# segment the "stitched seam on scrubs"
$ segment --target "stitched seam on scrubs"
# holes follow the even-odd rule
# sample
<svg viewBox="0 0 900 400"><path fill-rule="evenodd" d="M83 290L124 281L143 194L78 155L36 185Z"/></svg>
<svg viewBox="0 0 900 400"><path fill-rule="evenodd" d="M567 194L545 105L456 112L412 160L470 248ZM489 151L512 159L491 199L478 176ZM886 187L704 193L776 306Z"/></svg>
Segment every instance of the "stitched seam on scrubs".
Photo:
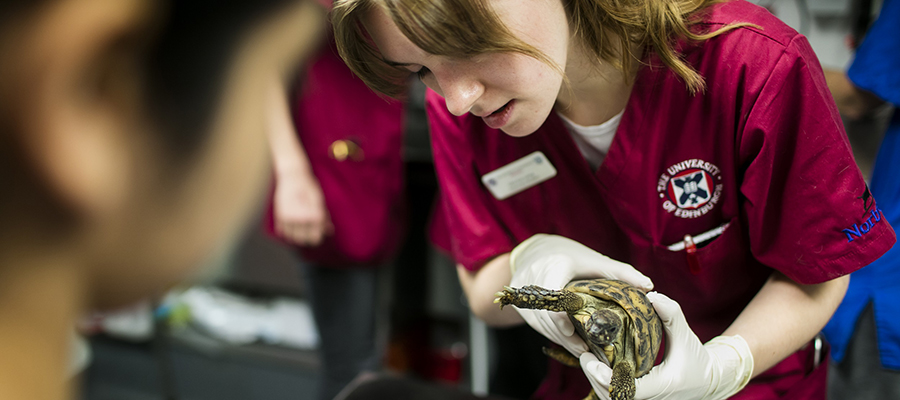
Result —
<svg viewBox="0 0 900 400"><path fill-rule="evenodd" d="M837 277L846 274L848 269L856 270L861 267L858 262L872 257L861 253L870 249L871 243L866 244L850 249L830 260L822 260L809 268L820 272L822 276L831 277ZM802 41L802 36L796 35L789 46L785 48L781 56L778 61L779 64L785 62L785 54L792 54L796 52L799 60L803 61L804 65L811 65L814 63L808 58L803 51L795 51L806 45ZM813 69L809 68L803 68L803 73L807 78L812 79ZM754 200L764 203L768 198L764 198L752 199L746 198L749 205L754 206ZM878 242L883 234L879 234L873 234L869 240L872 242ZM748 153L748 158L755 161L759 154ZM753 117L748 114L747 122L754 121ZM779 91L785 84L783 81L778 87ZM847 260L856 261L847 264ZM747 132L746 125L742 132ZM745 142L742 137L739 143ZM770 77L766 84L771 80L771 73ZM751 109L751 114L756 110ZM754 103L754 109L758 103ZM793 59L788 60L793 63ZM794 48L793 52L790 47ZM754 150L751 146L750 150Z"/></svg>
<svg viewBox="0 0 900 400"><path fill-rule="evenodd" d="M787 43L781 42L783 41L777 39L763 31L754 27L748 26L743 26L735 29L731 31L725 33L726 35L740 31L744 31L756 34L764 37L782 46L787 47L794 39L794 38L800 34L797 34L791 37L791 41ZM711 26L715 25L720 27L724 27L728 24L721 22L702 22L697 24L700 25ZM739 23L742 21L732 21L735 23Z"/></svg>
<svg viewBox="0 0 900 400"><path fill-rule="evenodd" d="M795 32L787 43L777 39L767 33L757 28L744 26L725 33L725 35L740 32L746 32L763 37L781 46L781 53L778 57L777 61L773 64L776 68L769 69L767 78L760 88L764 88L768 87L777 68L783 61L789 47L793 44L797 37L803 36ZM754 111L756 104L762 92L758 92L747 108L746 117L742 120L738 120L739 127L738 132L740 136L736 137L735 144L738 148L736 150L736 161L740 161L740 148L742 141L743 135L746 125ZM727 25L727 23L706 21L698 23L698 25L710 26L715 25L721 28ZM782 82L778 89L780 90L786 82ZM742 21L732 21L736 23ZM715 38L709 39L714 40Z"/></svg>
<svg viewBox="0 0 900 400"><path fill-rule="evenodd" d="M881 243L879 240L887 233L892 232L887 226L881 228L881 232L877 234L874 238L870 239L865 243L849 250L835 259L835 261L842 260L861 253L865 250L872 246L877 244L880 245ZM873 259L868 263L863 264L865 265L859 267L859 269L875 260ZM876 259L880 257L880 255L874 258ZM885 226L887 223L885 220Z"/></svg>
<svg viewBox="0 0 900 400"><path fill-rule="evenodd" d="M761 141L758 148L754 148L752 152L752 156L748 155L748 159L744 163L742 149L745 145L744 138L747 128L748 123L756 120L755 113L760 97L768 88L775 72L784 60L787 50L787 46L784 46L780 55L774 65L768 72L768 74L759 91L747 107L746 116L738 120L738 127L734 144L736 146L735 153L735 163L739 169L740 181L737 188L737 194L744 204L739 205L742 214L744 214L747 221L745 229L749 232L751 226L746 210L747 204L756 207L757 205L752 199L743 194L742 188L746 178L746 173L749 168L758 158L765 145L765 140ZM780 92L787 82L784 80L778 83L776 92ZM753 250L754 246L750 245L751 254L756 254ZM767 199L763 198L761 203L764 205ZM742 168L743 164L747 166Z"/></svg>
<svg viewBox="0 0 900 400"><path fill-rule="evenodd" d="M803 279L809 276L798 276L794 273L784 273L791 279L801 284L816 284L821 283L847 275L864 267L874 261L884 253L874 257L864 251L874 245L884 245L880 240L886 232L891 232L891 230L884 230L887 228L882 228L882 232L869 241L868 243L857 247L835 258L815 263L811 267L821 272L822 279ZM842 263L843 260L848 260L852 263ZM780 269L769 266L769 267L780 271ZM853 266L848 268L849 264ZM836 269L829 267L838 267Z"/></svg>
<svg viewBox="0 0 900 400"><path fill-rule="evenodd" d="M865 260L872 256L863 253L873 245L880 245L880 240L884 236L885 228L882 228L881 232L869 237L866 243L851 248L842 254L837 256L833 259L822 263L817 263L816 268L823 272L825 276L831 276L835 270L831 268L824 268L831 265L841 271L839 275L834 275L835 278L850 273L845 271L849 265L853 272L878 258L876 257L860 265L855 265L856 263L845 264L838 261L854 261ZM813 69L808 67L818 62L815 59L811 60L807 58L807 54L801 51L796 51L798 59L803 61L804 65L803 72L808 78L812 80ZM795 43L802 35L796 35L792 39L788 46L786 46L778 62L780 64L785 55L791 47L799 47ZM838 126L842 126L841 121L832 121ZM824 97L830 97L829 93L819 93ZM782 84L779 88L780 91L786 82L782 82ZM830 117L836 118L836 113Z"/></svg>

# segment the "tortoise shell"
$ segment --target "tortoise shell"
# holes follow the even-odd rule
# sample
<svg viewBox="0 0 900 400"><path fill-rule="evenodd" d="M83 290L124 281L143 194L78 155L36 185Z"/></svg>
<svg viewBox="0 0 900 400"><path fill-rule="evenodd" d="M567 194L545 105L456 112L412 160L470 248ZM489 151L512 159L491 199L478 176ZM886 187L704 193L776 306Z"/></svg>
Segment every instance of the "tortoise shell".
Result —
<svg viewBox="0 0 900 400"><path fill-rule="evenodd" d="M572 281L564 289L572 292L587 294L597 298L614 302L623 308L632 321L632 331L635 347L635 377L639 377L649 372L653 366L658 353L663 335L663 328L662 323L651 303L644 293L639 289L623 281L604 279L592 279Z"/></svg>

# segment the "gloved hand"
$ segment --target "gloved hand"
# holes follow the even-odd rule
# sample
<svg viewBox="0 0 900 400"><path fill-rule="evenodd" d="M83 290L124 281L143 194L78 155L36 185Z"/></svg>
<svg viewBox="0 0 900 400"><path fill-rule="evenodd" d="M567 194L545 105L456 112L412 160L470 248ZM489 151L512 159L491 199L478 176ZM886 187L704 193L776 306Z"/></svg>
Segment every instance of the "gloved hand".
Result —
<svg viewBox="0 0 900 400"><path fill-rule="evenodd" d="M605 278L622 280L645 290L651 290L653 285L650 279L629 265L609 258L573 240L557 235L537 234L519 244L511 253L510 264L512 275L510 286L515 287L534 285L553 290L561 289L569 282L577 278ZM574 334L574 327L565 313L542 310L515 309L532 328L577 356L589 349L581 338Z"/></svg>
<svg viewBox="0 0 900 400"><path fill-rule="evenodd" d="M740 336L718 336L703 345L690 328L678 303L664 295L652 291L647 295L663 322L667 335L667 351L663 362L655 367L647 374L636 381L635 399L672 400L719 400L728 398L742 389L749 382L753 369L753 358L746 341ZM599 360L591 353L583 353L580 358L581 365L596 393L602 398L608 398L608 390L611 374L610 368Z"/></svg>

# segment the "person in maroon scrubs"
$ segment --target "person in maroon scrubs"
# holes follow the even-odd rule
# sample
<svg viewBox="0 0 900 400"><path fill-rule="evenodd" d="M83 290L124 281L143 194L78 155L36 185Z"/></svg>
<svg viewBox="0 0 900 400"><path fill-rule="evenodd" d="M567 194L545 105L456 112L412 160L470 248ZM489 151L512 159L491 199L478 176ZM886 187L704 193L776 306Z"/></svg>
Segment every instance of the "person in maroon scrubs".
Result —
<svg viewBox="0 0 900 400"><path fill-rule="evenodd" d="M349 70L338 55L332 38L328 37L300 75L292 95L281 94L281 103L269 110L273 126L268 130L275 174L274 186L265 221L268 233L295 250L301 259L301 270L319 334L322 371L319 377L318 399L329 400L362 371L379 371L382 359L375 330L378 308L379 272L395 257L404 236L403 200L404 176L402 152L404 109L402 102L383 98L371 90Z"/></svg>
<svg viewBox="0 0 900 400"><path fill-rule="evenodd" d="M493 295L505 285L560 288L572 279L598 277L623 279L648 291L667 331L664 360L636 383L635 399L825 399L825 353L814 339L846 293L848 274L878 258L895 243L895 235L869 191L853 159L839 117L816 57L805 39L762 8L745 1L661 1L543 0L525 3L508 0L415 1L338 0L333 16L339 48L348 64L373 88L392 95L402 77L415 72L432 90L427 97L435 162L441 190L443 220L448 228L444 245L457 260L459 276L473 312L491 325L508 326L525 322L581 359L582 371L554 364L534 399L580 399L592 386L600 396L607 396L611 370L588 351L563 313L497 308Z"/></svg>

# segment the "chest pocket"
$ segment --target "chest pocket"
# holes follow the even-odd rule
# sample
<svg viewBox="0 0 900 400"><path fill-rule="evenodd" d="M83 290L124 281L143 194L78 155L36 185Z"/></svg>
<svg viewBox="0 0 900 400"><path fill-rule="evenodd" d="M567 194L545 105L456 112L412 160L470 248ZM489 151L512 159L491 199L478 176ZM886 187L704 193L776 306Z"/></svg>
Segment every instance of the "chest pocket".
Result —
<svg viewBox="0 0 900 400"><path fill-rule="evenodd" d="M693 330L704 341L721 333L734 319L758 291L771 272L753 259L742 223L738 217L731 219L720 235L701 244L692 255L684 249L673 251L667 246L657 244L651 245L651 249L636 249L640 259L632 263L653 280L656 290L679 302ZM692 271L690 257L694 258L697 267Z"/></svg>

